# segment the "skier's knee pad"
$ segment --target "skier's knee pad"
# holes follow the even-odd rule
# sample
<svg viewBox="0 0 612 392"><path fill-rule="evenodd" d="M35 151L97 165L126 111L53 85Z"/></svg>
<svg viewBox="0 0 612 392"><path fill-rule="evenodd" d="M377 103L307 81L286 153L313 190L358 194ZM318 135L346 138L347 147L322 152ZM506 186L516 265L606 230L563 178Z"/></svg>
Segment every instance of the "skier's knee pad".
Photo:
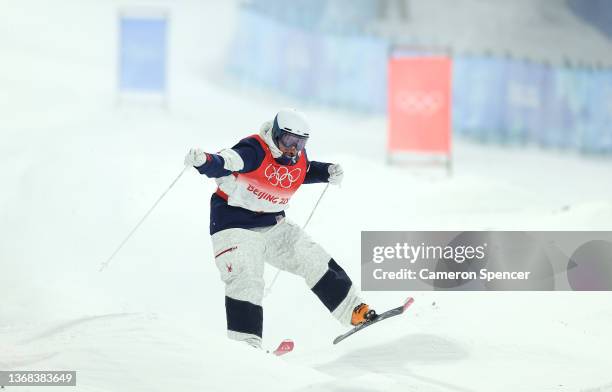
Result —
<svg viewBox="0 0 612 392"><path fill-rule="evenodd" d="M248 301L239 300L226 296L225 300L227 324L228 333L229 337L238 340L247 340L255 336L261 339L262 335L263 321L263 311L262 306L254 304Z"/></svg>
<svg viewBox="0 0 612 392"><path fill-rule="evenodd" d="M312 288L312 290L331 313L342 303L349 293L353 283L344 270L331 258L328 263L328 269Z"/></svg>

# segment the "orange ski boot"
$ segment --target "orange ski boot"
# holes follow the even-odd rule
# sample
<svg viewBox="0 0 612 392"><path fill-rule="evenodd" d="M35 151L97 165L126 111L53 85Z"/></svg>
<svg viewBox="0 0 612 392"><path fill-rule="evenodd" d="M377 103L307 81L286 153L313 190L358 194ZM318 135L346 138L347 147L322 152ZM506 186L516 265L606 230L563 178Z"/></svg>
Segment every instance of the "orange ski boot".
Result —
<svg viewBox="0 0 612 392"><path fill-rule="evenodd" d="M369 308L368 304L362 303L355 307L352 314L351 323L354 326L356 326L372 320L378 316L374 310Z"/></svg>

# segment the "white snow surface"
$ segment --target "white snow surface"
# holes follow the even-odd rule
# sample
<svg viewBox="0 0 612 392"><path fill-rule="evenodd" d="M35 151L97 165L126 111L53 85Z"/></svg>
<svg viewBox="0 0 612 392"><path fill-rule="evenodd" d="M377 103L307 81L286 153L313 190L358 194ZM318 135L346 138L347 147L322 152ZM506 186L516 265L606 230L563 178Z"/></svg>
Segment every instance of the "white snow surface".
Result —
<svg viewBox="0 0 612 392"><path fill-rule="evenodd" d="M82 391L563 391L612 390L610 365L612 314L610 293L538 292L447 292L441 293L367 292L363 297L379 311L396 306L409 294L417 300L408 314L386 321L333 347L331 340L344 331L299 279L284 273L264 303L264 343L270 349L285 337L296 340L295 352L280 359L226 339L222 282L214 265L208 229L209 199L215 183L193 171L186 173L103 273L97 269L181 170L184 153L194 145L215 152L254 131L280 107L298 105L288 99L238 91L218 82L225 47L233 27L235 4L230 2L158 1L153 3L170 8L173 14L170 106L167 110L150 104L125 103L117 107L115 89L116 9L135 2L94 0L84 1L4 0L0 14L0 182L0 370L77 370L77 386L49 390ZM360 230L467 230L471 229L612 230L612 164L609 160L583 159L571 153L497 148L455 141L455 175L449 179L440 171L385 166L385 118L301 106L310 116L313 131L309 147L311 159L342 163L346 174L343 186L329 189L307 229L359 283ZM297 194L287 215L297 222L304 222L324 185L307 185ZM21 387L20 391L42 391L43 387Z"/></svg>

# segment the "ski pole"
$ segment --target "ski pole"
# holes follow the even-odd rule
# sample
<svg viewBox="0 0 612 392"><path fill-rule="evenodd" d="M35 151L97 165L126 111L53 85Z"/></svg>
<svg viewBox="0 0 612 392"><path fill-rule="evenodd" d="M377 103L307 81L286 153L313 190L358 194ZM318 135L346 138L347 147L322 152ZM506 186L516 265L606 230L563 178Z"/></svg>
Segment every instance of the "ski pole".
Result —
<svg viewBox="0 0 612 392"><path fill-rule="evenodd" d="M306 228L323 197L329 187L330 183L327 183L327 184L321 193L308 218L304 224L302 228L303 231ZM272 288L274 285L281 271L282 270L278 269L272 281L269 286L265 289L264 297L265 297L270 293Z"/></svg>
<svg viewBox="0 0 612 392"><path fill-rule="evenodd" d="M100 266L99 272L101 272L107 267L110 262L122 248L136 231L145 220L152 212L168 192L177 182L180 178L191 166L186 166L180 173L172 182L169 186L161 195L152 206L140 220L137 224L129 233L107 260Z"/></svg>

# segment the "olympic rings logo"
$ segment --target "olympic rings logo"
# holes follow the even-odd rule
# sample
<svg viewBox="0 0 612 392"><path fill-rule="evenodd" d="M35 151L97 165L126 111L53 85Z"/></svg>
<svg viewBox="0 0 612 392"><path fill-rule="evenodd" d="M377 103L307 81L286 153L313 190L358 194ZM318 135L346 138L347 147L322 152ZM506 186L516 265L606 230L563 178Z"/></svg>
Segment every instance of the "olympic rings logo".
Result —
<svg viewBox="0 0 612 392"><path fill-rule="evenodd" d="M437 91L428 92L424 91L400 91L395 97L395 105L402 111L409 114L415 115L432 116L442 109L444 105L444 96L441 92Z"/></svg>
<svg viewBox="0 0 612 392"><path fill-rule="evenodd" d="M297 181L301 174L301 168L296 168L290 171L287 167L283 166L274 166L273 164L269 164L264 171L264 175L273 186L279 186L283 188L290 188L293 183Z"/></svg>

